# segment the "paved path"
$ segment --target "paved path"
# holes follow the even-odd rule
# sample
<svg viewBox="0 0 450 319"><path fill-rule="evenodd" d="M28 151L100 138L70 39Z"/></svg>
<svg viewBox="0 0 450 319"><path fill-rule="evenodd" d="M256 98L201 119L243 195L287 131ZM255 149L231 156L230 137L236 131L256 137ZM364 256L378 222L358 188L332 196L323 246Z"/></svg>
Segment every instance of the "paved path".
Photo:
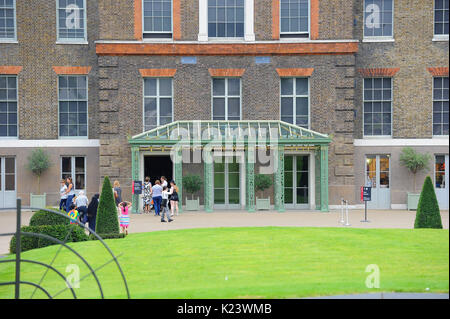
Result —
<svg viewBox="0 0 450 319"><path fill-rule="evenodd" d="M153 215L131 215L130 230L131 233L141 232L160 231L179 229L221 227L254 227L275 226L308 227L344 227L338 222L340 211L333 211L328 213L305 211L288 211L284 213L272 212L262 212L250 213L243 211L217 211L213 213L195 212L187 212L174 217L175 221L171 223L161 223L159 218ZM413 228L415 217L415 212L392 210L387 210L369 211L369 217L370 223L360 223L364 218L364 210L351 210L349 213L350 228ZM11 232L15 232L15 212L0 211L0 233ZM0 254L8 253L10 237L0 237ZM445 229L449 228L449 211L442 211L441 213L443 224ZM32 214L33 213L24 211L22 219L23 225L27 225Z"/></svg>

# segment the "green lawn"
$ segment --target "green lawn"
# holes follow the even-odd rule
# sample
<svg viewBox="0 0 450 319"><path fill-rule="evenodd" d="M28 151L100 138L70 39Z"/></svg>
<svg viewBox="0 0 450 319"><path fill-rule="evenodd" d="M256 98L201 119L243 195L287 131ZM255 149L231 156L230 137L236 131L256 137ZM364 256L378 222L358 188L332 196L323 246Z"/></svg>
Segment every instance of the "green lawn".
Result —
<svg viewBox="0 0 450 319"><path fill-rule="evenodd" d="M132 298L292 298L309 296L372 292L449 292L449 230L422 230L315 228L290 228L269 227L265 228L231 228L199 229L133 234L124 239L106 241L116 255L123 254L119 259L127 278ZM105 297L121 298L125 292L118 271L112 263L100 270L98 275L105 291ZM110 258L98 241L71 244L94 266L98 267ZM82 277L88 270L68 250L63 250L54 263L55 267L64 273L68 264L79 264ZM58 247L53 246L23 253L23 258L50 263ZM377 264L380 269L380 289L369 289L365 287L366 267L370 264ZM75 291L80 298L97 298L99 295L93 277L81 281L81 287ZM38 282L44 270L41 266L25 264L22 268L22 280ZM64 282L54 274L49 273L42 284L53 295L64 287ZM0 264L0 282L14 280L14 265ZM13 287L0 287L0 298L12 298ZM32 287L22 287L22 298L29 298ZM67 291L58 297L70 298L71 294ZM43 293L37 293L34 297L44 297Z"/></svg>

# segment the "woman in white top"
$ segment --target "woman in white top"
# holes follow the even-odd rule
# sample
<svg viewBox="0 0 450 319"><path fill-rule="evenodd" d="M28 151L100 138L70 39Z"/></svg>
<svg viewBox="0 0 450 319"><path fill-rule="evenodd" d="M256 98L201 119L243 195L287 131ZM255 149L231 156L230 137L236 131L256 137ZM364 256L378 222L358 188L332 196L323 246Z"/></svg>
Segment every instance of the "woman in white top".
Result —
<svg viewBox="0 0 450 319"><path fill-rule="evenodd" d="M164 187L168 187L168 183L166 178L165 176L161 176L161 185L164 189Z"/></svg>
<svg viewBox="0 0 450 319"><path fill-rule="evenodd" d="M60 183L60 203L59 208L60 210L64 209L65 211L65 205L67 198L66 189L67 191L67 186L64 179L62 179Z"/></svg>
<svg viewBox="0 0 450 319"><path fill-rule="evenodd" d="M163 189L162 194L162 203L161 205L162 209L161 218L161 222L166 222L165 217L166 215L169 223L173 221L170 216L168 205L168 200L170 193L167 186L166 185Z"/></svg>
<svg viewBox="0 0 450 319"><path fill-rule="evenodd" d="M72 179L71 177L67 177L66 182L67 187L66 192L67 197L66 202L66 211L68 214L71 209L72 204L75 193L73 188L74 188L73 184Z"/></svg>

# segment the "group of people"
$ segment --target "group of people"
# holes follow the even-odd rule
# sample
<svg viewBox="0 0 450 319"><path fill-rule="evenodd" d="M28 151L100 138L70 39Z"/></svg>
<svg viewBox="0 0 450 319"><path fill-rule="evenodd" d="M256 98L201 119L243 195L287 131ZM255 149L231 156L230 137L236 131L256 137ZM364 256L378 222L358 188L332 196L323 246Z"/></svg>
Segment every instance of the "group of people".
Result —
<svg viewBox="0 0 450 319"><path fill-rule="evenodd" d="M161 222L172 222L174 215L179 213L178 206L179 198L178 194L179 190L174 180L170 182L170 189L166 178L163 175L160 179L155 181L155 185L151 186L150 177L146 177L143 186L143 194L144 214L150 214L152 208L155 208L155 216L161 216ZM97 211L99 203L100 194L95 194L92 198L90 202L83 191L79 191L77 196L75 192L72 177L68 177L61 180L59 209L66 211L72 224L76 224L78 221L85 225L88 224L91 230L95 232L96 224ZM113 184L113 193L116 206L118 211L119 223L122 233L128 234L128 230L130 222L129 214L132 207L132 203L122 200L122 192L119 181L115 180Z"/></svg>
<svg viewBox="0 0 450 319"><path fill-rule="evenodd" d="M143 194L144 214L150 214L153 205L155 212L155 216L161 216L161 222L166 222L165 218L166 216L168 223L173 221L172 217L176 214L178 217L178 208L179 198L178 194L179 190L174 180L170 182L170 188L165 176L161 176L160 180L156 180L154 185L152 186L151 182L149 177L146 177L143 186Z"/></svg>
<svg viewBox="0 0 450 319"><path fill-rule="evenodd" d="M100 194L95 194L92 198L90 202L84 192L85 191L79 191L78 195L75 194L73 182L71 177L67 177L66 179L62 179L60 183L61 184L60 191L60 202L59 209L66 211L70 218L72 224L75 224L78 220L84 224L88 223L91 230L95 231L96 223L97 212L99 201Z"/></svg>

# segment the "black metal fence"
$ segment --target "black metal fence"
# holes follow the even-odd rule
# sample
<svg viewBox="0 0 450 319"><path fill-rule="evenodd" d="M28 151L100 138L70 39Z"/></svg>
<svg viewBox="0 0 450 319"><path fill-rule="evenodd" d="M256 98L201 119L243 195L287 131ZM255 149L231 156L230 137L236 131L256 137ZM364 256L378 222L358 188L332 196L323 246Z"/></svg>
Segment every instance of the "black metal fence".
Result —
<svg viewBox="0 0 450 319"><path fill-rule="evenodd" d="M80 253L75 249L67 244L71 231L68 233L63 241L48 235L40 233L27 232L23 232L21 227L22 219L22 209L41 210L70 219L69 216L53 210L40 208L26 207L21 207L21 199L17 199L17 203L16 207L10 208L2 208L0 211L7 211L16 210L16 231L13 233L0 233L0 237L7 236L16 236L16 254L14 259L0 260L0 264L15 263L15 281L0 282L0 286L15 286L14 295L16 299L21 299L21 287L25 285L35 287L29 299L33 298L37 290L43 292L48 298L52 299L59 296L65 291L70 290L72 297L77 298L76 290L64 275L52 265L63 248L67 249L81 260L89 270L88 274L79 279L78 283L92 275L98 288L100 298L105 298L104 290L98 277L97 272L107 265L113 262L116 264L124 285L124 297L130 298L128 286L124 273L117 258L112 251L99 235L94 231L78 221L77 224L86 229L95 236L107 251L112 258L102 265L94 269ZM21 247L22 236L26 236L47 239L59 245L55 255L50 264L22 258ZM31 282L22 280L21 275L21 265L25 263L39 265L45 268L45 271L39 282ZM56 273L64 282L65 287L56 293L52 294L41 285L49 271Z"/></svg>

